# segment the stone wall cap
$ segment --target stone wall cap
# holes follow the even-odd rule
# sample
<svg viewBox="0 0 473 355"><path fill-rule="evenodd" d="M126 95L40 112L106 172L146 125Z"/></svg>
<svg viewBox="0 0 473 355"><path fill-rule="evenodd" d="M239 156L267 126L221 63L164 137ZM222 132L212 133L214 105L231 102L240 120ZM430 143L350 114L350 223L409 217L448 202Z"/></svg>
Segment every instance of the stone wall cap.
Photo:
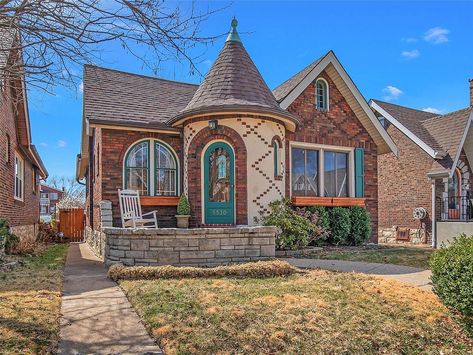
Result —
<svg viewBox="0 0 473 355"><path fill-rule="evenodd" d="M108 227L103 227L103 232L109 234L121 234L128 235L132 234L134 235L138 234L153 235L182 235L205 234L230 234L253 233L275 233L278 229L274 226L238 226L234 227L217 228L213 227L193 228L186 229L176 228L130 228Z"/></svg>

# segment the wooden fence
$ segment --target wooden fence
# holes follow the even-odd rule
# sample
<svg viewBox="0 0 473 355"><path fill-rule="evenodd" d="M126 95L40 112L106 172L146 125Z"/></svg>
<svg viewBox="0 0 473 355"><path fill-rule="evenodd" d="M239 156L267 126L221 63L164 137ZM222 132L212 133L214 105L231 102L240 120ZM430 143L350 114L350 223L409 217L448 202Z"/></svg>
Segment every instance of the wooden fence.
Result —
<svg viewBox="0 0 473 355"><path fill-rule="evenodd" d="M82 242L84 238L85 216L83 208L71 208L67 209L59 209L59 219L58 230L63 233L65 239L70 242Z"/></svg>

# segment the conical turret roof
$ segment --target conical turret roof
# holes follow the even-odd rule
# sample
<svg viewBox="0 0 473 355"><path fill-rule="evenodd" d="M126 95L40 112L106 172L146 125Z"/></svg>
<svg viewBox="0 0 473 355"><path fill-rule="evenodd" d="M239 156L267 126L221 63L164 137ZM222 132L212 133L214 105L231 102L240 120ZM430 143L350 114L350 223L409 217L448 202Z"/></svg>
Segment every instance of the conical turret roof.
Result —
<svg viewBox="0 0 473 355"><path fill-rule="evenodd" d="M243 112L259 114L271 114L291 121L293 127L298 120L291 114L281 108L245 49L236 30L237 21L233 18L232 27L224 46L212 67L188 104L177 116L172 119L171 123L179 121L187 116L218 112Z"/></svg>

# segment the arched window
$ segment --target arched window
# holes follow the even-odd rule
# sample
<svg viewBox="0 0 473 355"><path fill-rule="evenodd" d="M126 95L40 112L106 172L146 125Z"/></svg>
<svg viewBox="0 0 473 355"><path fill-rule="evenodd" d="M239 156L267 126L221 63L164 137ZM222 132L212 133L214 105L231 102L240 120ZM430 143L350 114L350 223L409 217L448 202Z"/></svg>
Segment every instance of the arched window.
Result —
<svg viewBox="0 0 473 355"><path fill-rule="evenodd" d="M164 144L154 139L139 142L131 147L125 157L124 166L124 188L138 190L140 195L149 196L178 196L178 171L177 160L172 151Z"/></svg>
<svg viewBox="0 0 473 355"><path fill-rule="evenodd" d="M458 209L460 200L459 196L461 195L461 176L460 171L457 167L451 179L449 179L448 199L449 209Z"/></svg>
<svg viewBox="0 0 473 355"><path fill-rule="evenodd" d="M324 111L328 111L328 87L327 82L323 79L317 79L316 84L316 108L319 110Z"/></svg>
<svg viewBox="0 0 473 355"><path fill-rule="evenodd" d="M274 163L274 175L275 177L279 177L281 175L280 162L280 154L279 150L280 148L279 143L276 139L273 141L273 145Z"/></svg>
<svg viewBox="0 0 473 355"><path fill-rule="evenodd" d="M155 142L155 170L156 176L155 195L173 196L177 196L177 163L175 158L171 151L164 145L158 142Z"/></svg>
<svg viewBox="0 0 473 355"><path fill-rule="evenodd" d="M125 161L125 188L139 191L140 195L149 195L149 141L144 141L136 144L127 154Z"/></svg>

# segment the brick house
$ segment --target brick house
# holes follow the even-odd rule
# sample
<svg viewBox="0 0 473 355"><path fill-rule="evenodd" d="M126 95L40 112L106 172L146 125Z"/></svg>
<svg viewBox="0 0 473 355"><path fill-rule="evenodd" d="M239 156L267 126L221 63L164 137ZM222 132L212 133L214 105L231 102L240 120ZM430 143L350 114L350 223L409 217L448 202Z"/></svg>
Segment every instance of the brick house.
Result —
<svg viewBox="0 0 473 355"><path fill-rule="evenodd" d="M64 190L54 188L45 184L41 184L40 189L40 218L45 222L51 222L51 216L57 212L56 206L59 201L63 198Z"/></svg>
<svg viewBox="0 0 473 355"><path fill-rule="evenodd" d="M398 158L389 153L378 158L379 199L379 242L398 243L405 242L419 244L429 244L436 246L462 231L473 234L473 223L468 223L473 217L472 205L471 166L473 159L473 130L471 123L473 116L473 80L470 80L470 107L442 115L421 111L376 100L371 100L370 105L399 149ZM419 216L413 217L416 208L425 210Z"/></svg>
<svg viewBox="0 0 473 355"><path fill-rule="evenodd" d="M376 232L378 211L377 162L379 154L391 152L397 155L397 149L332 51L315 61L271 92L241 42L234 21L229 35L218 57L200 85L165 80L91 66L84 67L84 104L81 151L77 161L77 179L86 179L87 201L87 224L98 230L100 226L98 204L103 200L111 200L114 226L121 226L117 190L124 188L139 190L144 211L157 210L159 226L173 226L179 194L187 194L191 205L191 225L254 225L258 216L266 211L269 202L289 196L296 206L316 205L337 206L367 205Z"/></svg>
<svg viewBox="0 0 473 355"><path fill-rule="evenodd" d="M36 236L39 220L39 193L40 179L45 179L48 173L35 147L32 143L25 84L23 78L10 78L1 84L0 91L0 214L0 218L8 219L12 232L21 238L32 237ZM0 50L0 71L14 61L18 54L14 51ZM10 34L2 33L0 37L0 47L5 48L14 48L16 38Z"/></svg>

